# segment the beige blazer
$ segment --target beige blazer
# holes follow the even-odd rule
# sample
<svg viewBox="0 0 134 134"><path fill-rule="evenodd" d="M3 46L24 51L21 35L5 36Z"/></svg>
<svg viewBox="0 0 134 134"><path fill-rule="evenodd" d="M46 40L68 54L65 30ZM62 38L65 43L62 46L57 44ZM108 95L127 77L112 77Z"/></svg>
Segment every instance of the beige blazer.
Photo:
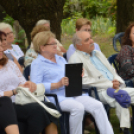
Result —
<svg viewBox="0 0 134 134"><path fill-rule="evenodd" d="M91 62L89 56L91 55L84 55L81 51L77 50L76 50L74 54L70 57L69 62L70 63L83 63L84 73L84 75L82 79L83 88L88 88L89 86L93 86L97 87L97 90L105 90L110 87L113 87L113 85L112 81L109 80L104 77L99 70L97 70L93 64ZM118 75L113 67L108 61L106 57L104 56L102 52L95 50L96 51L96 55L100 60L107 68L113 75L114 77L114 79L118 80L121 84L120 83L120 88L122 88L126 87L125 84L124 80Z"/></svg>

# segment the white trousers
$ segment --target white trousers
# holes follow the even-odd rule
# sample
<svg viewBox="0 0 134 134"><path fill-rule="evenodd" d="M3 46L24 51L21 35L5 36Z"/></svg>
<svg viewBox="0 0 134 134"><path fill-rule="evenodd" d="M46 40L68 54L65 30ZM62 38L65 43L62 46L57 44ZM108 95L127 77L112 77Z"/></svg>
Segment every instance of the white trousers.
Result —
<svg viewBox="0 0 134 134"><path fill-rule="evenodd" d="M120 127L122 128L126 127L124 128L130 128L131 126L130 117L130 113L129 108L123 108L115 99L108 96L106 90L102 90L104 91L98 91L98 94L100 98L101 102L106 103L104 104L108 103L110 106L115 108L116 114L120 122ZM125 89L121 89L127 91L129 95L131 98L131 104L134 104L134 88L123 88Z"/></svg>
<svg viewBox="0 0 134 134"><path fill-rule="evenodd" d="M87 96L77 96L79 97L74 97L74 99L67 99L61 102L60 101L60 106L62 110L63 111L70 112L69 124L70 130L70 134L82 134L82 124L84 112L85 111L91 114L94 118L96 122L98 128L100 132L100 134L114 134L113 130L110 123L109 122L107 115L102 103L98 101L91 97Z"/></svg>

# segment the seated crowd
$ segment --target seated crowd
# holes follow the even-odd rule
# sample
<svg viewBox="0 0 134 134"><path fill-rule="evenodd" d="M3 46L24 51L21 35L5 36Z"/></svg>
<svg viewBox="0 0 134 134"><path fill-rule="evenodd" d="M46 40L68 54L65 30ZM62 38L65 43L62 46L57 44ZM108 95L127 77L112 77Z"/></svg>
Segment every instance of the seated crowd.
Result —
<svg viewBox="0 0 134 134"><path fill-rule="evenodd" d="M50 30L50 22L46 20L39 20L31 32L31 44L25 55L19 46L12 44L14 41L13 29L8 23L0 23L0 93L0 133L15 134L37 134L41 133L50 134L58 134L57 124L58 126L58 119L51 115L46 111L37 103L32 103L21 105L15 103L15 96L17 93L17 86L29 88L30 92L34 92L37 88L38 84L42 83L45 88L45 93L53 94L57 95L60 107L63 112L69 112L69 134L82 134L82 126L84 114L86 112L92 115L95 121L100 134L114 134L113 129L108 119L107 114L102 104L109 104L109 106L115 108L116 114L120 123L120 128L122 128L124 134L130 134L129 128L131 127L130 114L129 108L124 108L115 98L108 95L107 90L110 88L116 90L120 89L126 92L131 97L131 104L134 104L134 88L126 87L124 80L127 79L133 79L133 57L134 35L133 37L134 29L134 24L128 27L125 33L123 45L121 50L117 58L121 67L121 71L119 75L117 74L115 69L111 66L101 51L98 44L93 41L91 34L91 22L88 19L82 18L76 20L76 33L74 34L72 43L67 52L65 49ZM92 86L97 88L97 91L101 101L99 101L88 95L88 93L84 93L80 96L70 97L65 97L65 86L69 86L69 79L65 75L65 64L70 63L83 63L82 87L87 89ZM19 65L18 60L21 57L25 57L25 66L31 65L31 71L29 81L26 81L23 75L23 68ZM47 102L43 101L44 104L53 109L56 109L54 100L49 98L51 102ZM67 59L62 56L66 53Z"/></svg>

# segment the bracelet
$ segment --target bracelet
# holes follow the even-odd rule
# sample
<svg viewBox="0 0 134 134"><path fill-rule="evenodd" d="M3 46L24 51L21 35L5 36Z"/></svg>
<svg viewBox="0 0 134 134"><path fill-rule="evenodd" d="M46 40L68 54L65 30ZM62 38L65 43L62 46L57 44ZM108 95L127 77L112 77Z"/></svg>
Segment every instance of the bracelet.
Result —
<svg viewBox="0 0 134 134"><path fill-rule="evenodd" d="M14 90L12 90L13 95L15 95Z"/></svg>

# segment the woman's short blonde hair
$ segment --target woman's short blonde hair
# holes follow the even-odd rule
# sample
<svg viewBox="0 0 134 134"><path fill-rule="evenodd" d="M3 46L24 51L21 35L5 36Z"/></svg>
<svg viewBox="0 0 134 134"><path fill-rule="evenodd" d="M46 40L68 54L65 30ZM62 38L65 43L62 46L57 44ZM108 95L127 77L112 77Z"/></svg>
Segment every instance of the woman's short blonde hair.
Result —
<svg viewBox="0 0 134 134"><path fill-rule="evenodd" d="M45 31L50 31L50 28L46 26L42 25L38 25L34 27L31 33L31 39L33 40L34 37L37 33Z"/></svg>
<svg viewBox="0 0 134 134"><path fill-rule="evenodd" d="M47 42L48 42L50 38L55 38L55 35L50 31L43 31L45 32L41 32L37 33L33 39L33 44L34 50L38 53L42 52L40 50L40 46L47 44Z"/></svg>
<svg viewBox="0 0 134 134"><path fill-rule="evenodd" d="M82 26L86 25L90 25L91 27L91 23L88 19L84 18L80 18L76 20L76 25L75 25L77 30L80 30Z"/></svg>

